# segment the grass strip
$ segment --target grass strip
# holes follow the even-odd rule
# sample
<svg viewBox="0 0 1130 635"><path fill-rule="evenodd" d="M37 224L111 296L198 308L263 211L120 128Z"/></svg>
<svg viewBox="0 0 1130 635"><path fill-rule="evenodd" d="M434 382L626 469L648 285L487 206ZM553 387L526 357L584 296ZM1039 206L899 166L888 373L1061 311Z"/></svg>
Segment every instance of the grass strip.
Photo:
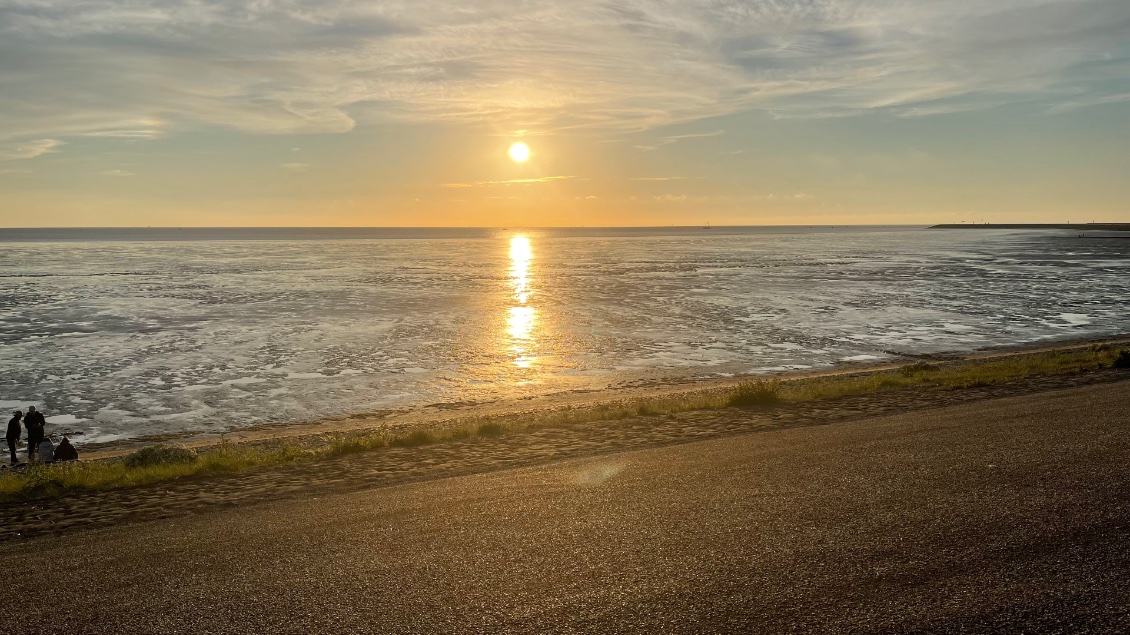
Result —
<svg viewBox="0 0 1130 635"><path fill-rule="evenodd" d="M1088 348L1012 355L1007 357L936 364L919 362L891 370L790 379L756 379L728 387L697 390L673 396L625 400L545 412L532 412L462 418L431 429L381 429L325 436L318 443L302 443L292 440L252 444L219 443L199 453L179 446L155 445L116 459L28 467L27 471L0 473L0 502L53 498L80 492L128 488L192 477L201 478L308 461L314 461L391 447L414 447L452 440L495 437L536 428L633 417L671 415L683 412L729 408L764 408L790 402L805 402L906 389L950 390L1003 384L1034 377L1078 374L1109 368L1130 368L1130 349L1109 345L1094 345Z"/></svg>

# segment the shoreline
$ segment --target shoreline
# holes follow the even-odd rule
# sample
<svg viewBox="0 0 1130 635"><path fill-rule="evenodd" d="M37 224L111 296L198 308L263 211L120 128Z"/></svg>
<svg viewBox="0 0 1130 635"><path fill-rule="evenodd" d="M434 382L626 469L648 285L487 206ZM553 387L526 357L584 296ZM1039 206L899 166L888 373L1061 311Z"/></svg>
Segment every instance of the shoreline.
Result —
<svg viewBox="0 0 1130 635"><path fill-rule="evenodd" d="M453 425L466 420L524 416L544 416L567 411L592 409L631 402L675 398L730 390L744 383L764 380L790 382L807 379L864 376L897 369L915 362L953 363L1002 359L1028 354L1080 350L1099 345L1130 345L1130 333L998 346L975 351L901 355L871 362L848 362L824 368L764 374L749 374L690 381L673 381L654 386L566 391L537 396L457 406L428 405L387 413L357 413L308 421L267 423L218 433L157 435L90 446L78 445L83 460L101 460L121 457L142 448L157 444L173 444L204 451L224 443L243 444L259 444L283 441L301 442L327 435L337 435L436 428Z"/></svg>

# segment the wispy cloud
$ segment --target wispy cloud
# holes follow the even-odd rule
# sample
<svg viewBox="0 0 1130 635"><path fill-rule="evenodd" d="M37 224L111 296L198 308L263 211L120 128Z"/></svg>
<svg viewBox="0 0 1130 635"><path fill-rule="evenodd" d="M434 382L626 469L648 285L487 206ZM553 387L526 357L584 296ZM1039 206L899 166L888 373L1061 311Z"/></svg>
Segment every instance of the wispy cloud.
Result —
<svg viewBox="0 0 1130 635"><path fill-rule="evenodd" d="M146 129L133 129L105 130L93 131L81 133L81 136L101 138L140 139L154 139L160 137L162 133L161 129L151 128Z"/></svg>
<svg viewBox="0 0 1130 635"><path fill-rule="evenodd" d="M465 183L459 182L442 184L441 187L450 188L467 188L485 186L507 185L520 184L534 184L576 179L578 177L572 176L548 176L537 178L487 181Z"/></svg>
<svg viewBox="0 0 1130 635"><path fill-rule="evenodd" d="M307 163L292 162L283 164L282 163L280 167L293 172L306 172L311 165Z"/></svg>
<svg viewBox="0 0 1130 635"><path fill-rule="evenodd" d="M803 192L799 192L792 194L783 194L779 195L775 193L769 193L764 196L764 200L782 202L809 200L815 197L811 195Z"/></svg>
<svg viewBox="0 0 1130 635"><path fill-rule="evenodd" d="M59 147L66 143L57 139L36 139L19 142L12 142L5 144L0 144L0 161L31 159L48 153L57 152Z"/></svg>
<svg viewBox="0 0 1130 635"><path fill-rule="evenodd" d="M123 177L130 176L134 176L137 174L131 171L119 169L111 169L100 172L100 174L106 176Z"/></svg>
<svg viewBox="0 0 1130 635"><path fill-rule="evenodd" d="M691 133L666 136L651 144L643 144L634 146L638 149L646 151L654 150L665 145L669 145L685 139L707 138L721 136L726 131L722 130L702 133Z"/></svg>
<svg viewBox="0 0 1130 635"><path fill-rule="evenodd" d="M1082 96L1077 99L1057 104L1050 109L1050 112L1058 114L1064 113L1090 106L1117 103L1130 102L1130 93L1124 93L1102 96Z"/></svg>
<svg viewBox="0 0 1130 635"><path fill-rule="evenodd" d="M684 2L532 0L517 4L500 0L470 0L456 8L438 0L390 0L376 4L334 0L155 2L140 8L123 0L42 0L0 4L0 139L56 139L69 135L150 138L152 113L186 125L205 124L266 133L342 132L374 121L490 122L499 128L541 131L596 127L625 133L760 108L781 117L827 117L883 110L906 116L923 116L1022 101L1046 103L1049 108L1100 103L1130 78L1130 7L1125 0L951 0L876 2L869 0L688 0Z"/></svg>

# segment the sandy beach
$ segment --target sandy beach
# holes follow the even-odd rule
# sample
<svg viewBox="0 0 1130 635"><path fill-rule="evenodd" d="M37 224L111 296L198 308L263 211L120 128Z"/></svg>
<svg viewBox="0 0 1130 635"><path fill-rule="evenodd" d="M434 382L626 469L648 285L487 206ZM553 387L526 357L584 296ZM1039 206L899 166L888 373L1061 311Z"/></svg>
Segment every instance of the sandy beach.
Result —
<svg viewBox="0 0 1130 635"><path fill-rule="evenodd" d="M731 411L672 421L636 421L533 433L470 444L373 453L328 465L217 482L177 484L154 491L85 496L15 513L4 526L60 535L26 539L7 534L0 556L19 567L7 580L15 598L51 589L43 602L0 614L0 628L27 633L319 632L408 633L576 632L748 632L1119 633L1127 630L1128 527L1127 374L1113 371L942 395L887 395L779 413L773 417Z"/></svg>

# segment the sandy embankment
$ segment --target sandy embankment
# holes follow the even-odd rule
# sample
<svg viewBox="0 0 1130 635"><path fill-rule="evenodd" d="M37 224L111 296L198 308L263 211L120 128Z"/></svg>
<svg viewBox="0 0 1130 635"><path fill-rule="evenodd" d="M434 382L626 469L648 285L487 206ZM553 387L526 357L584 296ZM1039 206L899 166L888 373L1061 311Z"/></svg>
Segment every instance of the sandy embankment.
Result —
<svg viewBox="0 0 1130 635"><path fill-rule="evenodd" d="M175 443L200 449L216 445L223 440L240 443L316 437L330 433L344 433L383 429L429 428L471 418L523 415L544 415L563 410L592 408L607 404L676 397L689 394L730 388L742 382L765 377L748 375L707 380L666 383L651 386L593 391L571 391L529 398L459 406L440 405L382 414L362 413L313 421L268 424L216 433L187 436L171 435L84 446L78 441L84 459L96 460L120 456L156 442ZM826 369L775 374L771 377L784 380L872 373L892 369L920 360L939 361L984 360L1026 353L1075 350L1098 344L1130 345L1130 337L1103 337L995 348L971 353L901 356L872 363L857 362Z"/></svg>

